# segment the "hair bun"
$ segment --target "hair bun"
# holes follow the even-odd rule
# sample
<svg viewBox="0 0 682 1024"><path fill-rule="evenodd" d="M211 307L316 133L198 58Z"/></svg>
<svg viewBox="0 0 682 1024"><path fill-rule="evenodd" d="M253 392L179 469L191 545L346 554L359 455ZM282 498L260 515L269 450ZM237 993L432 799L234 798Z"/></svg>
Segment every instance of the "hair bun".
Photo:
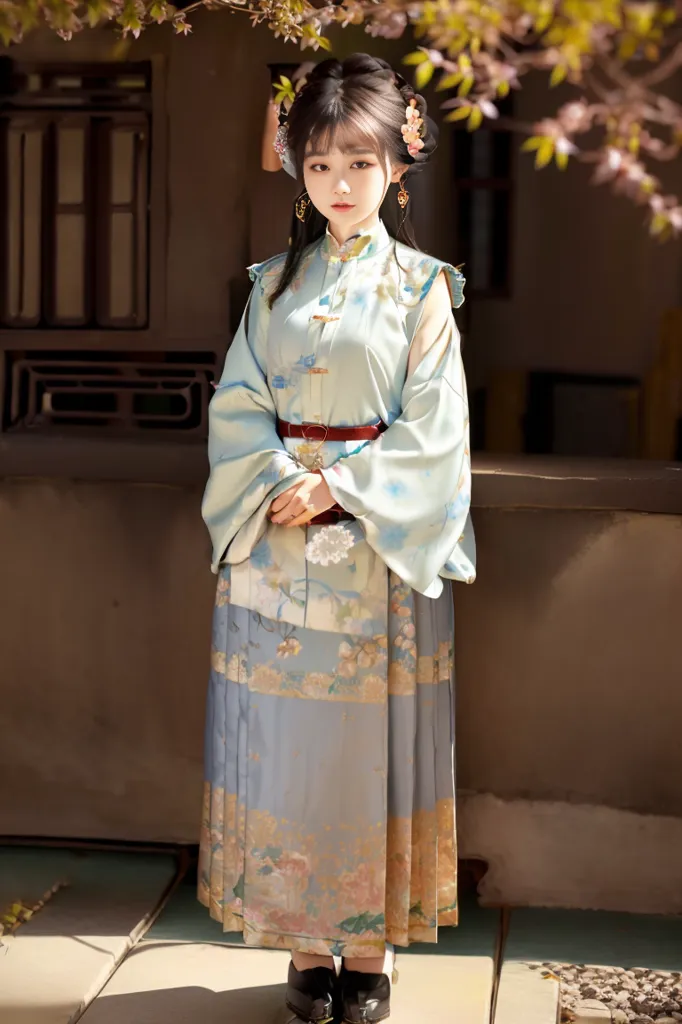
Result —
<svg viewBox="0 0 682 1024"><path fill-rule="evenodd" d="M334 58L328 58L316 64L307 77L307 82L328 78L339 79L343 79L343 66L340 61Z"/></svg>
<svg viewBox="0 0 682 1024"><path fill-rule="evenodd" d="M423 148L414 156L407 153L404 161L413 165L415 170L427 162L437 147L439 135L438 125L427 114L427 102L421 94L416 93L412 85L405 80L399 73L395 72L396 85L404 100L406 108L410 105L411 101L415 99L417 111L424 122Z"/></svg>
<svg viewBox="0 0 682 1024"><path fill-rule="evenodd" d="M381 101L393 138L392 149L398 161L409 167L409 173L413 173L425 165L438 145L438 128L427 112L427 102L402 75L383 59L366 53L353 53L341 61L335 58L326 58L313 67L284 120L289 124L301 124L303 130L294 129L295 147L303 152L303 136L310 133L313 122L308 123L297 116L301 109L306 110L319 106L324 118L334 117L345 97L361 107L371 100L371 105ZM407 120L405 112L413 100L423 122L421 139L424 145L415 156L410 154L400 130Z"/></svg>

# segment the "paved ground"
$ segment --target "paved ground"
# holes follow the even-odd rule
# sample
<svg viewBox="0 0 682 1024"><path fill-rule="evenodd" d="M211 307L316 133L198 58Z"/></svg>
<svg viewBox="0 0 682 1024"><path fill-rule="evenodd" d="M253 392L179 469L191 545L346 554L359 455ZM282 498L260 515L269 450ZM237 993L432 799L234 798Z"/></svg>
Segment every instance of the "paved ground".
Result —
<svg viewBox="0 0 682 1024"><path fill-rule="evenodd" d="M57 884L65 882L12 936L0 939L0 1024L173 1024L282 1024L283 985L288 954L244 948L238 935L224 935L195 900L191 869L181 880L174 855L152 853L68 852L48 849L0 848L0 915L19 901L26 907L34 905ZM413 947L399 956L400 981L394 993L393 1024L556 1024L559 1010L559 985L551 973L530 969L527 964L536 961L632 964L678 971L682 962L682 921L617 915L518 910L511 913L482 908L464 891L459 929L444 929L438 946ZM164 909L148 927L160 905Z"/></svg>

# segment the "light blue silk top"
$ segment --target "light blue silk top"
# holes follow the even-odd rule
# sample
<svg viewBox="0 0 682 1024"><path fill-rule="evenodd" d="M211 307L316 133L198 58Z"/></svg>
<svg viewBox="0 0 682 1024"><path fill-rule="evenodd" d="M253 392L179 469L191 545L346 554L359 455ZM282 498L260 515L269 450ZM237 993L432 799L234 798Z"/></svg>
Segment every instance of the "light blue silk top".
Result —
<svg viewBox="0 0 682 1024"><path fill-rule="evenodd" d="M451 309L462 304L463 276L454 267L393 240L380 220L372 229L339 246L329 232L307 250L293 282L270 310L268 298L274 291L286 257L282 254L249 269L254 285L247 309L227 355L224 370L209 409L209 476L202 511L213 541L213 571L223 573L233 602L284 622L337 632L370 633L385 629L389 569L417 591L435 599L442 591L442 578L474 581L474 542L469 513L471 490L468 406L458 332ZM320 468L336 501L356 518L347 526L356 540L346 559L326 566L306 560L305 545L322 526L285 528L271 523L266 515L273 499L312 467ZM389 428L375 441L320 442L278 437L275 418L291 422L357 426L383 421ZM424 316L429 291L444 270L452 297L439 312Z"/></svg>

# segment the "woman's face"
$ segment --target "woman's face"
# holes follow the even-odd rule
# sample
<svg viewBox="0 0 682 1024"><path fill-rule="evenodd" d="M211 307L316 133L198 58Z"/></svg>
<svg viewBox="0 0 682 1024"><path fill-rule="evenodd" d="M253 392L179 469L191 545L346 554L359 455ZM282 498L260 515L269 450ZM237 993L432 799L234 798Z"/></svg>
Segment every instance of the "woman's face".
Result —
<svg viewBox="0 0 682 1024"><path fill-rule="evenodd" d="M341 149L332 147L326 154L314 153L309 143L304 162L303 172L306 189L313 205L330 223L330 228L340 242L354 234L357 228L373 221L377 216L390 182L397 182L407 168L401 166L392 168L388 159L383 164L374 152L366 148L366 144Z"/></svg>

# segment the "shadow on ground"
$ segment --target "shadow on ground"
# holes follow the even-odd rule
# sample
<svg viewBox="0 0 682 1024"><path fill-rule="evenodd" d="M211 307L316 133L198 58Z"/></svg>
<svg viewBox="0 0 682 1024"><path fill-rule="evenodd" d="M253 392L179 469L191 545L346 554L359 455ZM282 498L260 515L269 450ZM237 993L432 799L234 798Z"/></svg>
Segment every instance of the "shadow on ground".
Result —
<svg viewBox="0 0 682 1024"><path fill-rule="evenodd" d="M102 995L91 1005L81 1019L84 1024L286 1024L292 1018L284 1006L284 985L268 985L218 992L197 986L110 996ZM48 1009L44 1006L25 1005L11 1009L11 1024L30 1024ZM50 1007L56 1019L62 1019L62 1007Z"/></svg>

